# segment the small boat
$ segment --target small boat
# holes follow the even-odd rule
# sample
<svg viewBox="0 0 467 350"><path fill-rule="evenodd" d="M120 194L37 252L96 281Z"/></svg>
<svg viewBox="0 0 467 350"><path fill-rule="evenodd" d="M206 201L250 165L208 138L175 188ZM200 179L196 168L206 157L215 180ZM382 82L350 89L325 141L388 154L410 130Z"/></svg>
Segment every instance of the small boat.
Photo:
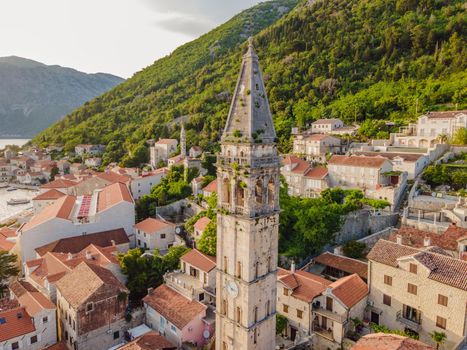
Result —
<svg viewBox="0 0 467 350"><path fill-rule="evenodd" d="M27 204L31 201L29 199L25 198L22 198L18 199L11 199L7 201L7 204L10 205L16 205Z"/></svg>
<svg viewBox="0 0 467 350"><path fill-rule="evenodd" d="M9 184L4 182L3 182L1 183L0 184L0 189L7 188L9 187Z"/></svg>
<svg viewBox="0 0 467 350"><path fill-rule="evenodd" d="M14 187L9 187L11 188L7 188L7 191L12 192L10 191L15 191L18 189Z"/></svg>

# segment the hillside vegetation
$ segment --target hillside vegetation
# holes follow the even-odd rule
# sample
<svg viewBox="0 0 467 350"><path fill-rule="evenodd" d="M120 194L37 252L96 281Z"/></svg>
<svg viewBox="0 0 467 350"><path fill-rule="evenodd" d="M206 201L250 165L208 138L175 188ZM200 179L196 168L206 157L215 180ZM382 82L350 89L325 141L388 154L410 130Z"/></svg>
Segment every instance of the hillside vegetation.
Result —
<svg viewBox="0 0 467 350"><path fill-rule="evenodd" d="M109 74L88 74L71 69L58 66L50 66L31 60L19 57L13 56L9 57L0 57L0 137L31 137L52 124L86 102L107 91L124 81L120 78Z"/></svg>
<svg viewBox="0 0 467 350"><path fill-rule="evenodd" d="M214 148L226 118L247 36L255 34L255 45L261 61L281 151L288 151L290 147L290 132L292 125L304 126L307 122L324 117L339 117L348 122L359 122L369 119L389 119L401 124L408 122L416 117L416 111L459 108L467 107L466 35L467 27L466 5L460 0L349 0L301 1L293 11L279 18L298 2L290 0L278 0L261 4L240 14L225 24L194 41L183 46L104 95L86 104L52 127L40 134L34 141L44 144L60 142L69 150L77 143L85 142L110 144L104 159L108 162L124 156L123 163L129 165L136 163L135 155L142 154L145 139L174 136L178 137L177 120L186 120L188 145L198 144L205 148Z"/></svg>

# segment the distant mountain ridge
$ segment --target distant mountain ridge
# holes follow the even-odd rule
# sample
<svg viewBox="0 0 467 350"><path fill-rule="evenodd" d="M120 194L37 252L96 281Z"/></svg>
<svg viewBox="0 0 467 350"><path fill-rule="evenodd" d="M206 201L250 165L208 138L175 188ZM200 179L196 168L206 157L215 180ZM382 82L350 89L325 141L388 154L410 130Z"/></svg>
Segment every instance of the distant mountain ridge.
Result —
<svg viewBox="0 0 467 350"><path fill-rule="evenodd" d="M0 137L31 137L60 119L84 103L109 90L125 80L121 78L110 74L101 73L91 74L83 73L71 68L62 67L57 65L48 65L32 60L15 56L0 57Z"/></svg>

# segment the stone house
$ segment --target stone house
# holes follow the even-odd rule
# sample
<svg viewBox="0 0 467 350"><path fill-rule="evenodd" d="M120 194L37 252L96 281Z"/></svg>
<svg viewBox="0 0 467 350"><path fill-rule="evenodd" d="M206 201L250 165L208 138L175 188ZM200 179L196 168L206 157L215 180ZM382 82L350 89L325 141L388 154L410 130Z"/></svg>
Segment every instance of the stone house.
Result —
<svg viewBox="0 0 467 350"><path fill-rule="evenodd" d="M333 282L316 275L303 271L297 271L293 265L291 271L279 269L277 281L277 312L287 318L288 324L284 335L293 341L311 341L315 349L338 349L342 347L344 338L350 326L350 318L362 317L365 309L368 292L368 288L364 281L356 274L343 277Z"/></svg>
<svg viewBox="0 0 467 350"><path fill-rule="evenodd" d="M75 154L79 156L88 155L93 155L91 156L99 155L103 153L104 153L106 146L104 145L81 144L80 144L76 146L75 147Z"/></svg>
<svg viewBox="0 0 467 350"><path fill-rule="evenodd" d="M151 193L152 188L160 183L162 179L166 177L168 172L168 169L164 167L164 168L157 169L151 172L144 172L140 175L131 178L130 189L134 200L139 200L143 196Z"/></svg>
<svg viewBox="0 0 467 350"><path fill-rule="evenodd" d="M211 221L208 217L201 217L194 225L194 238L196 239L200 239L206 228Z"/></svg>
<svg viewBox="0 0 467 350"><path fill-rule="evenodd" d="M43 193L53 189L61 192L65 194L72 194L72 188L78 184L78 181L76 181L65 179L56 179L52 181L47 183L40 186L40 193Z"/></svg>
<svg viewBox="0 0 467 350"><path fill-rule="evenodd" d="M102 165L102 158L98 157L89 157L91 158L86 158L84 164L88 167L98 167Z"/></svg>
<svg viewBox="0 0 467 350"><path fill-rule="evenodd" d="M194 178L191 182L192 192L195 197L200 194L202 194L202 186L204 179L202 176L201 176Z"/></svg>
<svg viewBox="0 0 467 350"><path fill-rule="evenodd" d="M96 191L90 196L72 196L68 195L60 198L32 217L30 221L20 227L18 241L21 253L21 261L24 262L35 258L35 249L60 239L123 228L129 237L133 240L134 210L134 202L128 189L124 184L116 183Z"/></svg>
<svg viewBox="0 0 467 350"><path fill-rule="evenodd" d="M189 157L192 158L197 158L201 156L203 152L203 149L199 146L192 146L189 150Z"/></svg>
<svg viewBox="0 0 467 350"><path fill-rule="evenodd" d="M5 159L1 158L0 161L0 182L8 182L13 176L14 175L12 171L10 163Z"/></svg>
<svg viewBox="0 0 467 350"><path fill-rule="evenodd" d="M397 205L404 192L407 185L407 172L394 171L391 163L388 159L377 156L373 157L369 156L357 156L333 155L328 162L328 168L330 184L331 187L340 187L346 189L361 189L368 198L387 200L393 208Z"/></svg>
<svg viewBox="0 0 467 350"><path fill-rule="evenodd" d="M196 249L193 249L181 257L181 267L180 271L174 271L166 274L164 277L166 284L180 293L189 298L203 303L204 304L215 305L216 273L215 269L216 265L215 257L212 257L205 254Z"/></svg>
<svg viewBox="0 0 467 350"><path fill-rule="evenodd" d="M334 130L344 127L344 125L343 121L337 118L333 119L321 119L317 120L311 124L311 132L314 133L329 133L333 131Z"/></svg>
<svg viewBox="0 0 467 350"><path fill-rule="evenodd" d="M327 188L328 188L328 170L322 166L312 167L307 161L292 155L288 155L283 158L280 170L286 181L288 186L288 191L289 195L310 198L319 197L321 192Z"/></svg>
<svg viewBox="0 0 467 350"><path fill-rule="evenodd" d="M145 250L153 250L157 249L160 251L167 251L175 242L175 231L176 225L170 222L152 218L148 218L134 225L134 231L136 246Z"/></svg>
<svg viewBox="0 0 467 350"><path fill-rule="evenodd" d="M430 162L429 156L424 154L416 153L403 153L381 152L354 152L353 154L357 155L372 156L378 156L383 157L387 159L391 162L394 171L407 172L408 176L407 175L408 180L413 179L419 175Z"/></svg>
<svg viewBox="0 0 467 350"><path fill-rule="evenodd" d="M56 306L48 299L27 282L16 280L10 284L10 295L11 299L7 306L0 309L0 348L5 350L18 349L38 350L57 342L56 325Z"/></svg>
<svg viewBox="0 0 467 350"><path fill-rule="evenodd" d="M168 158L177 151L178 141L175 139L161 139L155 143L150 148L150 164L155 168L161 160L167 162Z"/></svg>
<svg viewBox="0 0 467 350"><path fill-rule="evenodd" d="M452 349L462 342L466 336L467 309L467 262L447 256L441 248L435 247L419 249L384 240L379 240L367 256L369 260L369 305L365 317L367 321L385 325L391 329L405 330L419 335L421 341L432 343L430 333L434 331L446 333L447 339L440 349Z"/></svg>
<svg viewBox="0 0 467 350"><path fill-rule="evenodd" d="M209 197L210 196L215 193L217 194L218 192L218 188L217 179L215 179L202 189L202 193L205 198Z"/></svg>
<svg viewBox="0 0 467 350"><path fill-rule="evenodd" d="M293 153L305 157L309 161L314 161L322 163L326 162L326 155L332 153L342 153L342 148L341 141L339 138L325 134L313 134L309 135L305 134L306 135L298 135L294 138L293 147Z"/></svg>
<svg viewBox="0 0 467 350"><path fill-rule="evenodd" d="M146 311L146 324L151 328L163 335L174 344L181 348L183 344L189 344L198 349L202 349L213 333L214 327L214 321L212 315L207 320L207 306L195 300L188 298L174 289L164 284L149 293L143 300Z"/></svg>
<svg viewBox="0 0 467 350"><path fill-rule="evenodd" d="M49 190L41 193L32 199L33 207L35 215L36 214L43 210L43 209L51 204L52 204L58 199L62 197L66 196L66 194L56 189L51 189Z"/></svg>
<svg viewBox="0 0 467 350"><path fill-rule="evenodd" d="M328 252L324 252L315 258L303 268L303 270L320 275L325 278L333 281L349 275L356 274L366 283L368 276L368 264L360 260L350 258L342 255L338 255Z"/></svg>
<svg viewBox="0 0 467 350"><path fill-rule="evenodd" d="M70 350L84 350L107 349L121 343L124 338L124 331L128 328L125 318L128 290L109 270L88 262L82 262L57 282L57 301L60 336Z"/></svg>
<svg viewBox="0 0 467 350"><path fill-rule="evenodd" d="M436 144L442 143L439 139L439 135L445 135L450 138L461 128L467 128L467 110L461 111L429 112L419 117L416 124L409 124L409 126L401 128L400 132L395 134L391 134L391 138L394 146L403 147L415 147L429 149L434 148Z"/></svg>

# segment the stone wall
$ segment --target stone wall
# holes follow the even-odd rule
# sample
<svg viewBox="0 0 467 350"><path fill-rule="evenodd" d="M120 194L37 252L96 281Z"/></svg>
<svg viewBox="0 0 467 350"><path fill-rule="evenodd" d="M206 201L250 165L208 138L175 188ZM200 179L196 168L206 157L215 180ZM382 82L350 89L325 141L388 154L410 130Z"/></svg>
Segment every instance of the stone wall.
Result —
<svg viewBox="0 0 467 350"><path fill-rule="evenodd" d="M188 218L193 216L197 214L205 209L194 202L187 199L183 199L167 205L156 208L157 215L161 216L165 219L177 223L182 223Z"/></svg>
<svg viewBox="0 0 467 350"><path fill-rule="evenodd" d="M367 210L361 210L350 214L345 219L345 221L340 231L335 235L335 243L339 245L351 240L358 240L374 233L396 225L400 216L396 213L375 212L376 214Z"/></svg>

